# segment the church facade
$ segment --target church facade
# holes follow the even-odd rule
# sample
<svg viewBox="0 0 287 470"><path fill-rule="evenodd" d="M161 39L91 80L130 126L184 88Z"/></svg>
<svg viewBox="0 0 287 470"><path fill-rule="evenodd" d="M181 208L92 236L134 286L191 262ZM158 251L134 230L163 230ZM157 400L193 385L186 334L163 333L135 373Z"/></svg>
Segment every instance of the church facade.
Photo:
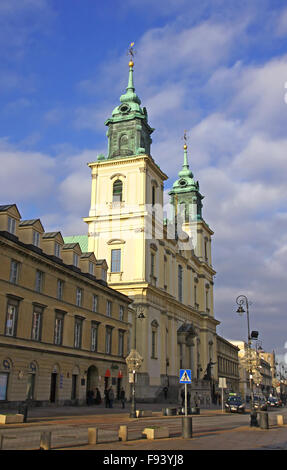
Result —
<svg viewBox="0 0 287 470"><path fill-rule="evenodd" d="M215 383L218 377L216 327L219 323L214 316L213 288L215 271L212 266L211 251L212 231L202 216L202 195L189 167L186 143L184 147L183 165L169 193L171 201L167 208L164 204L164 183L168 178L151 155L151 135L154 130L148 123L148 115L135 91L133 74L135 65L130 60L128 85L125 93L120 97L120 105L114 109L110 118L106 120L108 144L107 156L99 155L97 161L89 163L92 178L90 214L84 220L88 226L88 252L94 252L96 259L106 259L108 265L107 280L109 286L132 299L134 312L130 319L132 327L129 348L136 349L144 360L137 374L136 389L137 400L154 401L163 399L163 388L168 389L168 399L177 399L180 393L179 374L180 369L192 369L191 397L197 394L209 402L215 390Z"/></svg>

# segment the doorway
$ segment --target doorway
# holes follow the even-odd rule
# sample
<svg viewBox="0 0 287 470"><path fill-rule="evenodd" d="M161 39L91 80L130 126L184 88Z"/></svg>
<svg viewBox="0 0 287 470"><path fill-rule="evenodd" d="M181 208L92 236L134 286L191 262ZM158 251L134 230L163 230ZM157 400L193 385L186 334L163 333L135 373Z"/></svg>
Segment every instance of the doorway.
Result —
<svg viewBox="0 0 287 470"><path fill-rule="evenodd" d="M52 373L51 376L51 380L50 397L50 401L51 403L55 403L56 401L57 382L58 373Z"/></svg>

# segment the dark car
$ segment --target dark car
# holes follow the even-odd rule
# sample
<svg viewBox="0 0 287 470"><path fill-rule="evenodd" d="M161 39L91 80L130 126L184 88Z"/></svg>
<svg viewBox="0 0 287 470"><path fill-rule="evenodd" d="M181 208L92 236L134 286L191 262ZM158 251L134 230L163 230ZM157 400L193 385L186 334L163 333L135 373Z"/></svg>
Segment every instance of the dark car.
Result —
<svg viewBox="0 0 287 470"><path fill-rule="evenodd" d="M267 402L268 406L273 407L278 407L280 406L279 401L276 397L269 397Z"/></svg>
<svg viewBox="0 0 287 470"><path fill-rule="evenodd" d="M229 396L225 404L225 411L227 412L231 412L244 413L245 411L245 404L242 400L240 396Z"/></svg>
<svg viewBox="0 0 287 470"><path fill-rule="evenodd" d="M254 396L254 407L256 410L267 411L267 402L265 398L261 396Z"/></svg>

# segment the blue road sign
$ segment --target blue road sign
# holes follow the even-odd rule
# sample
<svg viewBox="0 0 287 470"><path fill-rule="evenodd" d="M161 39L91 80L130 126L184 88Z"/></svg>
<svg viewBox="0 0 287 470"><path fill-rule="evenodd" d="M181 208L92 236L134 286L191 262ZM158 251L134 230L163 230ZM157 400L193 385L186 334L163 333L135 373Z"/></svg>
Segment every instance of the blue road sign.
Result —
<svg viewBox="0 0 287 470"><path fill-rule="evenodd" d="M191 384L191 370L189 369L180 369L180 383L187 384Z"/></svg>

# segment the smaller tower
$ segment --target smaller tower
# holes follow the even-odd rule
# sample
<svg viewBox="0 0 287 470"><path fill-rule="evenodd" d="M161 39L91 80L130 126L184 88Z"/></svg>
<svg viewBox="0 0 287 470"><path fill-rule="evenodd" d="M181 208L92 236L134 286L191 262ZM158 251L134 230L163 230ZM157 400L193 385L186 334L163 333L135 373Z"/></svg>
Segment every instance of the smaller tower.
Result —
<svg viewBox="0 0 287 470"><path fill-rule="evenodd" d="M187 153L186 134L185 132L184 137L185 143L183 148L184 150L184 160L182 169L178 174L178 178L173 185L172 190L168 193L171 197L171 202L174 207L174 210L176 218L180 215L183 222L192 222L202 220L202 199L204 198L199 191L199 182L195 182L192 171L189 168Z"/></svg>

